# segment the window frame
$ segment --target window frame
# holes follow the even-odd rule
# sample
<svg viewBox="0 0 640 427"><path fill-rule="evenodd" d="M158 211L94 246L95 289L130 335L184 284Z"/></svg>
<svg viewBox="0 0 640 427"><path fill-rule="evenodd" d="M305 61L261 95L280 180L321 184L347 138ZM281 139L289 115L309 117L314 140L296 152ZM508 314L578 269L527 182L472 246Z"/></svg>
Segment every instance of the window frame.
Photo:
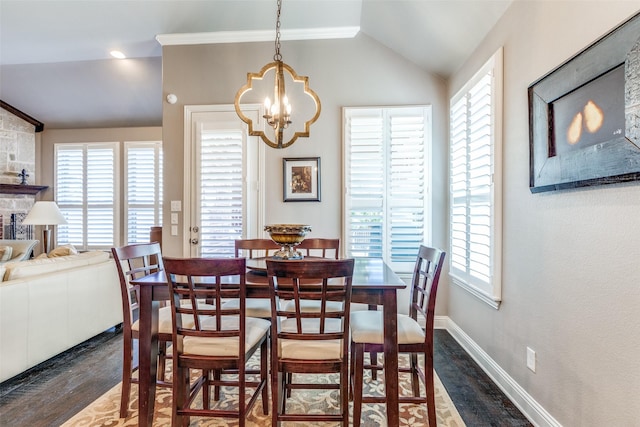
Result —
<svg viewBox="0 0 640 427"><path fill-rule="evenodd" d="M469 95L476 85L489 74L493 75L491 79L491 157L490 244L490 260L489 264L490 272L490 278L487 283L470 277L468 264L465 272L453 267L453 256L449 256L449 275L453 283L461 287L492 307L498 310L502 297L502 152L503 148L502 133L503 107L503 50L501 46L478 71L465 84L455 95L450 98L449 111L449 150L450 160L448 168L449 172L449 182L451 187L453 181L452 174L452 153L453 149L452 114L453 107L461 98ZM449 210L450 254L453 254L453 226L454 200L452 190L450 186ZM465 125L466 147L470 146L469 135L471 133ZM468 233L466 239L467 262L468 262L470 241ZM464 206L469 207L469 201Z"/></svg>

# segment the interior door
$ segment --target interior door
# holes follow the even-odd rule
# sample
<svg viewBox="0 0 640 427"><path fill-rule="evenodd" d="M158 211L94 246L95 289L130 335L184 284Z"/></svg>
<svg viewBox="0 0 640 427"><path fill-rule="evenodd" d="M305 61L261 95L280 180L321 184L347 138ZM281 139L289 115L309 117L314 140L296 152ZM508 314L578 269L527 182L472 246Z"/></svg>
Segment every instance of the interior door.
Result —
<svg viewBox="0 0 640 427"><path fill-rule="evenodd" d="M260 167L257 137L248 137L245 124L239 119L232 106L224 110L212 105L212 110L195 112L191 116L191 125L189 189L188 218L188 254L192 257L226 257L234 255L234 240L255 234L262 215L258 203ZM257 109L254 116L259 117Z"/></svg>

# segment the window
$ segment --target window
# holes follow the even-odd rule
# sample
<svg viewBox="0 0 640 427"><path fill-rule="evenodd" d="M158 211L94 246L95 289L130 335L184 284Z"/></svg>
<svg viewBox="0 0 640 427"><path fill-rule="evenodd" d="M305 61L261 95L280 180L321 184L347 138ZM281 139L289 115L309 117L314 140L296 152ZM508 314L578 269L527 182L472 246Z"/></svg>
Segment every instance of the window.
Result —
<svg viewBox="0 0 640 427"><path fill-rule="evenodd" d="M451 239L450 258L450 271L453 281L496 308L501 298L501 156L502 50L500 49L450 101L450 233Z"/></svg>
<svg viewBox="0 0 640 427"><path fill-rule="evenodd" d="M125 168L124 175L126 179L125 196L125 209L126 217L125 228L126 244L149 242L151 226L162 226L162 189L162 142L125 142Z"/></svg>
<svg viewBox="0 0 640 427"><path fill-rule="evenodd" d="M344 200L345 211L343 239L347 257L381 257L398 273L408 273L412 271L419 246L430 242L431 216L430 188L431 176L430 162L431 122L431 107L344 108L344 173L346 190Z"/></svg>
<svg viewBox="0 0 640 427"><path fill-rule="evenodd" d="M76 143L72 144L55 144L55 164L56 200L68 223L57 228L57 245L62 242L72 244L80 250L108 249L116 244L119 221L117 216L118 184L118 171L117 167L118 149L117 143Z"/></svg>

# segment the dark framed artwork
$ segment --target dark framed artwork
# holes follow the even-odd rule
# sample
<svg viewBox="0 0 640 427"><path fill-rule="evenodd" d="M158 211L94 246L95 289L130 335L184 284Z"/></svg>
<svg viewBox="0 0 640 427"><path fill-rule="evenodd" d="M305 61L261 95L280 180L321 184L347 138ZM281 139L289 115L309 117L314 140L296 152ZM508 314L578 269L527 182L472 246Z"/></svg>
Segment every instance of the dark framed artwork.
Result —
<svg viewBox="0 0 640 427"><path fill-rule="evenodd" d="M530 189L532 193L636 180L640 180L640 14L637 14L557 68L529 86Z"/></svg>
<svg viewBox="0 0 640 427"><path fill-rule="evenodd" d="M320 157L310 157L308 158L283 158L283 186L284 202L320 201Z"/></svg>

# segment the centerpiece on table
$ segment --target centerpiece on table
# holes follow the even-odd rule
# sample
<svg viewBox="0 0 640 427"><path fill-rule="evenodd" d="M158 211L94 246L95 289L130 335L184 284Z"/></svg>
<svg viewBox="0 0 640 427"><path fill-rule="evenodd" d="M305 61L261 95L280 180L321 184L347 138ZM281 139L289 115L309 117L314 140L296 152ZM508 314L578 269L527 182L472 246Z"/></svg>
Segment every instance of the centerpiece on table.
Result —
<svg viewBox="0 0 640 427"><path fill-rule="evenodd" d="M272 240L281 246L281 250L277 251L273 256L274 259L294 260L303 258L303 254L294 248L304 240L306 234L311 231L311 226L299 224L273 224L264 226L264 230L268 232Z"/></svg>

